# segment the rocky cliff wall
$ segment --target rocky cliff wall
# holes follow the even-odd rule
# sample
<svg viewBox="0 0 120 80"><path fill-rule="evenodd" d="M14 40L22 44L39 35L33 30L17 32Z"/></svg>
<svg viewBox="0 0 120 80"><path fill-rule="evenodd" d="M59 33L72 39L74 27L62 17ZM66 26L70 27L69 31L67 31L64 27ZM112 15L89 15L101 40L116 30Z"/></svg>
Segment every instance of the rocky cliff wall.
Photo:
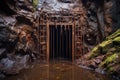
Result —
<svg viewBox="0 0 120 80"><path fill-rule="evenodd" d="M35 6L36 8L38 0L4 0L0 0L0 73L2 73L6 75L10 74L14 74L18 73L21 69L26 67L27 62L32 61L34 61L38 56L37 47L36 45L38 41L37 40L37 34L36 32L38 24L36 21L37 18L35 17L38 15ZM80 18L83 19L83 25L87 26L86 27L85 29L86 31L85 35L82 35L86 38L84 40L85 45L88 49L89 52L95 45L96 45L104 40L105 40L106 37L114 32L118 29L120 28L120 19L119 21L120 15L120 8L119 10L120 5L120 1L118 0L76 0L77 2L78 3L80 3L82 9L86 11L83 12L86 12L83 17ZM72 0L59 0L57 1L64 3L62 4L68 3L66 4L72 3L73 4ZM0 75L0 76L4 77L4 75ZM45 1L44 4L47 4ZM96 56L99 52L96 54L95 54ZM75 4L77 3L76 2L74 3ZM34 5L32 4L33 2L34 4ZM113 58L115 56L114 54Z"/></svg>
<svg viewBox="0 0 120 80"><path fill-rule="evenodd" d="M20 70L27 67L28 62L33 61L39 56L35 56L39 53L37 51L37 47L36 45L38 41L37 40L36 24L37 24L35 20L36 20L36 12L34 12L34 8L31 1L27 0L0 0L0 73L7 75L15 74L19 73ZM0 75L0 77L4 77L4 75Z"/></svg>

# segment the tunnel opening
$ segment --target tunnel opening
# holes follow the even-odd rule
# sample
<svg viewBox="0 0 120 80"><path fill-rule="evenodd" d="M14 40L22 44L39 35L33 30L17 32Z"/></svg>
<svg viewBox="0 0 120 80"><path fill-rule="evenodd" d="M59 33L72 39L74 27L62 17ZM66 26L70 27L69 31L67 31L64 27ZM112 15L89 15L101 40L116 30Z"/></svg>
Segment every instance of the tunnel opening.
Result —
<svg viewBox="0 0 120 80"><path fill-rule="evenodd" d="M65 60L72 61L72 26L70 25L50 25L49 28L50 26L49 30L51 30L49 32L50 38L49 42L50 41L49 43L50 47L49 45L50 50L49 48L50 54L50 60Z"/></svg>

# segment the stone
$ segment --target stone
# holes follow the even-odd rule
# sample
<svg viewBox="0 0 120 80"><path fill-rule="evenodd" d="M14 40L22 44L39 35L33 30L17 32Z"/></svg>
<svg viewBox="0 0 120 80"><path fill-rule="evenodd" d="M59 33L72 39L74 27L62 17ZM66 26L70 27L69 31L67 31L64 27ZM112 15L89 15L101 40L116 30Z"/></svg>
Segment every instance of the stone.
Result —
<svg viewBox="0 0 120 80"><path fill-rule="evenodd" d="M10 58L3 58L0 62L3 66L4 71L5 70L9 69L13 67L15 62L14 61L9 59Z"/></svg>
<svg viewBox="0 0 120 80"><path fill-rule="evenodd" d="M105 74L105 72L102 68L98 68L94 70L99 73Z"/></svg>
<svg viewBox="0 0 120 80"><path fill-rule="evenodd" d="M0 16L0 24L3 23L4 23L4 19Z"/></svg>
<svg viewBox="0 0 120 80"><path fill-rule="evenodd" d="M28 63L30 58L29 55L22 56L18 55L16 56L14 56L11 58L15 57L15 58L11 60L12 59L7 58L3 58L0 62L0 72L1 70L4 74L8 75L11 75L18 74L21 69L28 68Z"/></svg>
<svg viewBox="0 0 120 80"><path fill-rule="evenodd" d="M17 55L19 56L16 56L16 63L15 64L18 68L18 69L22 70L21 69L29 67L28 66L28 64L30 57L29 55L21 56Z"/></svg>
<svg viewBox="0 0 120 80"><path fill-rule="evenodd" d="M9 33L6 29L2 29L0 32L0 41L4 41L3 42L7 41L9 37Z"/></svg>
<svg viewBox="0 0 120 80"><path fill-rule="evenodd" d="M1 47L0 52L0 56L7 50L4 48L2 49Z"/></svg>
<svg viewBox="0 0 120 80"><path fill-rule="evenodd" d="M0 79L4 79L6 76L0 72Z"/></svg>

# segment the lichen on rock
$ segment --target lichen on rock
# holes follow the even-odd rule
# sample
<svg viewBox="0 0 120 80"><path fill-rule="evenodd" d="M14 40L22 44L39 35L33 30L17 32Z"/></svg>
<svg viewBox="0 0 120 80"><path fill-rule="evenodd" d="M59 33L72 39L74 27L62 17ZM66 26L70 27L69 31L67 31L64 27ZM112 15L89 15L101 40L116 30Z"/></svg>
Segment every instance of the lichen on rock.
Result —
<svg viewBox="0 0 120 80"><path fill-rule="evenodd" d="M110 74L117 74L117 78L118 76L120 79L120 59L119 61L120 55L120 29L118 29L118 30L106 38L104 41L94 48L93 49L89 54L85 54L88 55L87 58L83 58L84 63L81 63L81 65L87 66L93 68L95 70L100 70L98 69L103 70L100 72L104 71Z"/></svg>

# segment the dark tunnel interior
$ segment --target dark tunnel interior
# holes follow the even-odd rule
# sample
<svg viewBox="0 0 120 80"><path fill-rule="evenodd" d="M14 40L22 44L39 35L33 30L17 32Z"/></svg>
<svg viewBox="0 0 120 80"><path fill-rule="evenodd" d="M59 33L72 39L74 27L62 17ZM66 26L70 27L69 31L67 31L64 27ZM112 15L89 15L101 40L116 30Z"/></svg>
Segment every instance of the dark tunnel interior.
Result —
<svg viewBox="0 0 120 80"><path fill-rule="evenodd" d="M67 60L72 61L72 26L70 25L64 26L66 25L60 25L54 26L56 25L51 25L49 26L50 28L50 32L49 30L50 34L50 51L49 49L50 53L50 60L55 60L53 59L62 60L60 59L64 60Z"/></svg>

